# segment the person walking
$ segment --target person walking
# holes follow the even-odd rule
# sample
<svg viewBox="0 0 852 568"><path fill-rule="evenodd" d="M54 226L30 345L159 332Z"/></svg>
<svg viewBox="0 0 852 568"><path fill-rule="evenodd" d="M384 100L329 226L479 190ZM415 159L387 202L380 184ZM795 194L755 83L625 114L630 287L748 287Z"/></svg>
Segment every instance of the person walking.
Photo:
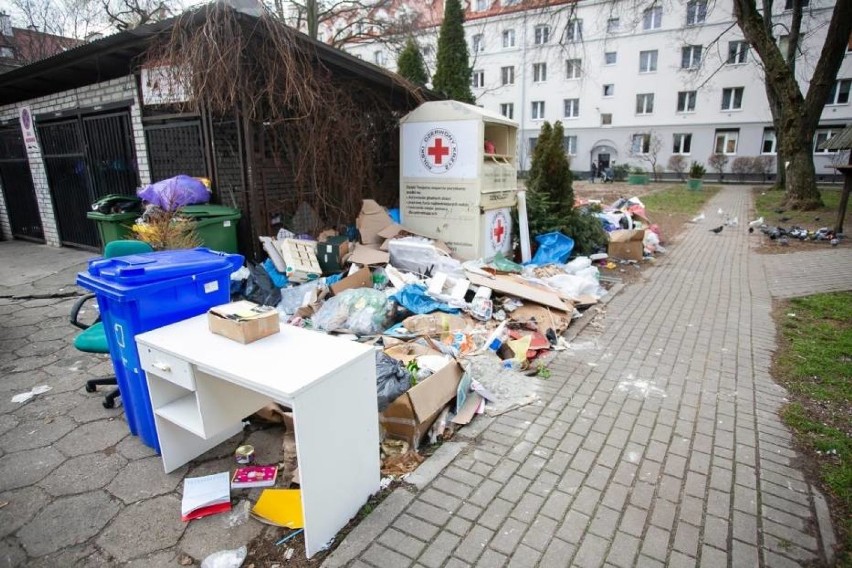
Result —
<svg viewBox="0 0 852 568"><path fill-rule="evenodd" d="M592 183L595 183L598 175L598 171L597 164L594 160L591 165L591 173L590 178Z"/></svg>

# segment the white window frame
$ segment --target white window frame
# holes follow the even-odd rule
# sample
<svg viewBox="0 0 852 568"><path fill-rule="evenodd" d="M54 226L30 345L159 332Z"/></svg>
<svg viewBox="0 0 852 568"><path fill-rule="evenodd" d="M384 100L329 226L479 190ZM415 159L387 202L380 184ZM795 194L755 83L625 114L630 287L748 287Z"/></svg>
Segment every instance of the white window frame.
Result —
<svg viewBox="0 0 852 568"><path fill-rule="evenodd" d="M647 31L654 30L661 28L663 11L661 5L654 5L643 11L643 30Z"/></svg>
<svg viewBox="0 0 852 568"><path fill-rule="evenodd" d="M531 101L531 120L545 120L545 101Z"/></svg>
<svg viewBox="0 0 852 568"><path fill-rule="evenodd" d="M580 98L570 98L566 99L563 99L563 117L566 119L575 119L579 118L580 102Z"/></svg>
<svg viewBox="0 0 852 568"><path fill-rule="evenodd" d="M533 78L533 83L545 83L547 80L547 66L546 62L538 62L532 64Z"/></svg>
<svg viewBox="0 0 852 568"><path fill-rule="evenodd" d="M676 155L691 155L691 147L692 133L673 133L673 149L672 153Z"/></svg>
<svg viewBox="0 0 852 568"><path fill-rule="evenodd" d="M503 49L508 49L516 47L516 38L514 29L507 29L502 31L502 45Z"/></svg>
<svg viewBox="0 0 852 568"><path fill-rule="evenodd" d="M472 35L471 48L472 53L481 53L485 51L484 35L480 33Z"/></svg>
<svg viewBox="0 0 852 568"><path fill-rule="evenodd" d="M744 87L729 87L722 89L722 102L721 110L724 112L733 112L742 110L742 105L744 97ZM726 95L728 99L728 104L726 107L725 103ZM737 98L739 98L739 103L737 106Z"/></svg>
<svg viewBox="0 0 852 568"><path fill-rule="evenodd" d="M604 84L602 87L602 97L605 98L610 98L614 96L614 84Z"/></svg>
<svg viewBox="0 0 852 568"><path fill-rule="evenodd" d="M718 153L726 155L736 155L737 151L739 130L717 130L714 139L714 153ZM731 144L733 144L733 150L730 150ZM720 140L722 143L720 146Z"/></svg>
<svg viewBox="0 0 852 568"><path fill-rule="evenodd" d="M612 51L608 52L604 52L604 65L607 66L612 66L617 64L617 51ZM608 58L611 54L613 59L610 63L607 58Z"/></svg>
<svg viewBox="0 0 852 568"><path fill-rule="evenodd" d="M774 128L764 128L761 144L761 155L777 155L777 137ZM770 145L770 150L768 151L765 149L768 142Z"/></svg>
<svg viewBox="0 0 852 568"><path fill-rule="evenodd" d="M476 70L472 71L472 88L484 88L485 84L484 74L484 70Z"/></svg>
<svg viewBox="0 0 852 568"><path fill-rule="evenodd" d="M384 52L381 50L375 50L373 53L373 63L380 66L383 66L385 62Z"/></svg>
<svg viewBox="0 0 852 568"><path fill-rule="evenodd" d="M565 36L565 40L569 42L577 42L582 40L582 19L573 19L568 22L566 27Z"/></svg>
<svg viewBox="0 0 852 568"><path fill-rule="evenodd" d="M702 24L706 21L707 7L708 3L707 0L691 0L687 2L686 11L686 26L694 26Z"/></svg>
<svg viewBox="0 0 852 568"><path fill-rule="evenodd" d="M852 79L837 79L832 86L825 106L833 106L849 104L850 96L850 91L852 91ZM841 100L841 98L845 98L845 100Z"/></svg>
<svg viewBox="0 0 852 568"><path fill-rule="evenodd" d="M634 155L646 155L650 153L651 134L647 133L640 133L638 134L633 134L631 144L631 153Z"/></svg>
<svg viewBox="0 0 852 568"><path fill-rule="evenodd" d="M485 11L488 9L488 0L476 0L475 4L475 8L474 10L478 12Z"/></svg>
<svg viewBox="0 0 852 568"><path fill-rule="evenodd" d="M545 45L549 43L550 37L550 26L546 24L539 24L534 27L534 45Z"/></svg>
<svg viewBox="0 0 852 568"><path fill-rule="evenodd" d="M841 127L829 127L827 128L817 128L814 135L813 153L821 155L835 154L838 150L822 150L818 148L824 143L840 133L844 129Z"/></svg>
<svg viewBox="0 0 852 568"><path fill-rule="evenodd" d="M500 103L500 114L509 119L513 119L514 115L514 103Z"/></svg>
<svg viewBox="0 0 852 568"><path fill-rule="evenodd" d="M617 33L620 29L620 18L615 17L607 19L607 33Z"/></svg>
<svg viewBox="0 0 852 568"><path fill-rule="evenodd" d="M505 66L501 68L501 85L506 86L515 84L515 77L514 66Z"/></svg>
<svg viewBox="0 0 852 568"><path fill-rule="evenodd" d="M582 59L567 59L566 62L566 79L570 80L577 79L581 78L582 74Z"/></svg>
<svg viewBox="0 0 852 568"><path fill-rule="evenodd" d="M612 113L601 113L601 126L612 126L613 117ZM608 122L606 118L606 117L608 117Z"/></svg>
<svg viewBox="0 0 852 568"><path fill-rule="evenodd" d="M657 71L658 63L658 50L644 50L639 52L639 73L643 74L648 73L654 73Z"/></svg>
<svg viewBox="0 0 852 568"><path fill-rule="evenodd" d="M697 91L691 90L693 91L679 91L677 95L677 103L676 112L685 114L688 113L694 113L697 102ZM682 110L681 106L681 99L684 103Z"/></svg>
<svg viewBox="0 0 852 568"><path fill-rule="evenodd" d="M651 115L654 111L654 93L640 93L636 95L636 115L640 116Z"/></svg>
<svg viewBox="0 0 852 568"><path fill-rule="evenodd" d="M576 135L569 135L563 137L563 149L565 153L571 156L577 156L577 144L578 140Z"/></svg>
<svg viewBox="0 0 852 568"><path fill-rule="evenodd" d="M743 40L734 40L728 42L728 54L725 65L741 65L747 63L748 59L749 46L747 42Z"/></svg>
<svg viewBox="0 0 852 568"><path fill-rule="evenodd" d="M687 45L682 47L681 52L681 70L694 70L700 67L702 55L703 47L702 45Z"/></svg>

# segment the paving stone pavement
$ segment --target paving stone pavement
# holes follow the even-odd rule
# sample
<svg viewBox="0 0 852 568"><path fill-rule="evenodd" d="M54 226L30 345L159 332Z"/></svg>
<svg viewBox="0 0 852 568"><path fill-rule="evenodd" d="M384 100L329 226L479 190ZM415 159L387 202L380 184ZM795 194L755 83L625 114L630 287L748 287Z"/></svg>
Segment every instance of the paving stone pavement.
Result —
<svg viewBox="0 0 852 568"><path fill-rule="evenodd" d="M768 375L777 332L771 318L770 280L745 230L728 229L717 235L707 231L717 223L717 208L741 219L749 219L750 193L746 188L726 187L706 205L707 222L690 226L670 254L649 271L645 281L629 285L608 304L601 332L588 329L552 364L553 376L543 385L541 401L491 420L476 419L472 439L430 483L395 490L326 560L323 567L554 566L685 566L776 567L826 563L833 537L821 496L808 484L799 468L791 435L777 417L786 392ZM767 267L781 291L783 259ZM851 264L833 250L826 251L822 262ZM818 292L824 280L813 278L804 292ZM795 263L813 253L790 255Z"/></svg>
<svg viewBox="0 0 852 568"><path fill-rule="evenodd" d="M850 289L850 280L852 280L852 246L847 242L842 247L819 250L811 250L793 253L763 255L768 285L773 296L781 298L789 298L808 295L820 292L844 291Z"/></svg>

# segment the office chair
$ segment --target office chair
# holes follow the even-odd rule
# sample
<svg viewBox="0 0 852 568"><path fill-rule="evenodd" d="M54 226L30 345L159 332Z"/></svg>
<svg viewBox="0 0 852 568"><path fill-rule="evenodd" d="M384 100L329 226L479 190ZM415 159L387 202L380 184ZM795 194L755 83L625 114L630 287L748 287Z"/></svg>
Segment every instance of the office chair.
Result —
<svg viewBox="0 0 852 568"><path fill-rule="evenodd" d="M94 298L96 294L86 294L78 299L72 307L70 318L70 323L84 331L75 336L73 344L77 350L88 353L109 354L109 348L103 324L98 316L94 323L86 324L79 321L78 316L81 309L86 302ZM112 258L134 254L153 252L153 248L149 244L142 241L130 240L117 240L107 244L104 250L104 258ZM107 377L87 380L85 386L86 392L91 393L96 392L98 386L117 385L116 377ZM120 394L119 389L115 388L105 394L103 404L104 408L114 408L115 400Z"/></svg>

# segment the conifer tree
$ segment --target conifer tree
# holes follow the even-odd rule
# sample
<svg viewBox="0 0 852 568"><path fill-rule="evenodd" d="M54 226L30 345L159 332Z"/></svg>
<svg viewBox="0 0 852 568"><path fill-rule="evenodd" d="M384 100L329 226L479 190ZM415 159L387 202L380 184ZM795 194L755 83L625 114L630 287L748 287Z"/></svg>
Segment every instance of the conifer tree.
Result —
<svg viewBox="0 0 852 568"><path fill-rule="evenodd" d="M415 84L421 86L425 86L428 80L428 77L423 59L420 50L413 38L409 37L404 48L400 53L397 62L398 74Z"/></svg>
<svg viewBox="0 0 852 568"><path fill-rule="evenodd" d="M475 102L471 89L471 70L467 44L464 33L464 13L460 0L446 0L445 11L438 41L436 70L433 79L433 89L451 99L471 104Z"/></svg>

